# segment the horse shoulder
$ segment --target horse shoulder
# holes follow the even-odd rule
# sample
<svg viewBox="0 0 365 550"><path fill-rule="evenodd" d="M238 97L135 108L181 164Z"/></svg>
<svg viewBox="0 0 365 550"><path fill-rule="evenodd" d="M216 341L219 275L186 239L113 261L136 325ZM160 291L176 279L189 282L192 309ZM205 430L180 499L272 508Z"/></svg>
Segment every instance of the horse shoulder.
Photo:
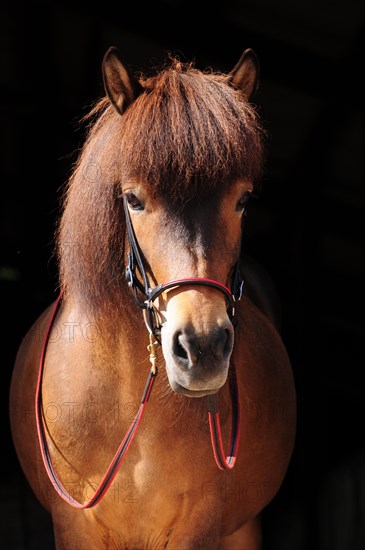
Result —
<svg viewBox="0 0 365 550"><path fill-rule="evenodd" d="M86 452L89 456L93 449L87 448L90 431L95 436L104 420L104 416L98 408L98 397L101 392L106 392L105 382L98 385L100 375L91 367L99 352L99 346L95 345L89 322L77 310L62 304L53 323L48 338L41 392L43 415L46 427L48 445L57 470L62 479L73 482L78 477L73 469L66 465L72 448L72 458L76 464L80 463ZM35 399L42 349L44 345L54 307L54 303L41 314L25 336L19 348L14 367L10 391L10 420L13 439L21 465L29 482L37 496L46 509L50 510L53 505L54 490L49 481L43 465L36 426ZM107 420L114 419L112 414L105 414ZM97 453L93 453L97 464ZM62 453L66 452L66 460Z"/></svg>
<svg viewBox="0 0 365 550"><path fill-rule="evenodd" d="M40 488L44 480L43 466L40 469L41 459L37 436L35 413L35 397L38 373L38 367L44 338L52 311L51 305L37 319L22 340L17 353L11 380L9 399L10 409L9 413L11 432L18 457L24 472L37 497L46 508L49 508Z"/></svg>

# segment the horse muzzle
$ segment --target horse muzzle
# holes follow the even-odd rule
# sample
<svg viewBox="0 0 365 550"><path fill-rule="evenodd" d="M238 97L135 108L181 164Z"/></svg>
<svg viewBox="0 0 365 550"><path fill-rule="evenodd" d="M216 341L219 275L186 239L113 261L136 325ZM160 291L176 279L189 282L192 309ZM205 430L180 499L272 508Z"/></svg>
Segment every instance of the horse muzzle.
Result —
<svg viewBox="0 0 365 550"><path fill-rule="evenodd" d="M215 393L225 384L228 374L229 364L234 342L234 332L232 324L226 314L214 319L208 315L204 321L204 310L195 311L196 315L187 320L182 313L183 309L174 304L174 314L171 321L168 320L170 316L168 311L167 321L164 325L161 332L163 352L166 364L166 369L170 385L175 392L193 397L198 397L209 394ZM211 307L209 314L214 311Z"/></svg>

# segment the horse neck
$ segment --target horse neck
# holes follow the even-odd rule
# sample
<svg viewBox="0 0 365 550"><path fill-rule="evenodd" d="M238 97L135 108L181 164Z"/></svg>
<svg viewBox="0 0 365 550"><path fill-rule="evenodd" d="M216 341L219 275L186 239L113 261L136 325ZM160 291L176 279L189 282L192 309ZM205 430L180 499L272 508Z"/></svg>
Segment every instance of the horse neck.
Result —
<svg viewBox="0 0 365 550"><path fill-rule="evenodd" d="M150 367L147 348L149 342L148 333L144 323L142 311L137 305L129 292L118 297L113 304L107 303L104 308L96 308L89 305L93 303L91 298L87 301L75 293L66 292L62 306L61 317L55 321L67 328L66 341L70 339L71 331L79 335L78 341L79 345L78 352L86 364L92 365L93 369L103 377L113 377L122 383L125 392L134 394L135 399L143 379L147 377ZM70 347L70 360L74 360L74 354L75 347Z"/></svg>

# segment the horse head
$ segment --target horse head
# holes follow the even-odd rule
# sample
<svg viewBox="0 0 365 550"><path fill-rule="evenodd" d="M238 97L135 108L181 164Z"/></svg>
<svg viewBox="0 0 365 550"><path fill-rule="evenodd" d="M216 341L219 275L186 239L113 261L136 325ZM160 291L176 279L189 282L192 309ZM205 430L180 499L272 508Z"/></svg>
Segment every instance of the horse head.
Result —
<svg viewBox="0 0 365 550"><path fill-rule="evenodd" d="M138 266L155 286L163 282L196 278L200 283L204 280L216 281L230 288L240 252L243 213L254 184L246 177L233 177L214 186L207 186L199 173L190 173L190 193L181 193L177 180L170 182L170 192L166 192L167 180L157 188L131 172L120 181L120 192L126 206L125 214L129 218L133 239L140 252L143 264ZM226 296L216 287L202 284L196 285L192 279L191 284L173 287L160 294L154 303L161 332L162 347L169 381L174 392L196 397L217 392L226 382L234 340L234 331ZM105 89L110 102L121 117L132 114L134 104L143 103L142 96L152 93L163 95L152 83L140 83L122 60L117 48L110 48L103 59L103 74ZM246 50L235 67L225 78L224 86L237 90L246 101L257 86L258 67L256 57L252 50ZM196 107L188 72L183 73L180 62L175 64L175 85L185 86L186 101L185 112L179 113L179 123L166 112L161 131L176 133L176 149L169 151L170 163L174 165L174 155L181 155L179 137L181 118L189 116L188 107ZM193 156L201 152L191 142L189 155ZM174 94L170 83L170 96Z"/></svg>
<svg viewBox="0 0 365 550"><path fill-rule="evenodd" d="M115 48L110 48L104 56L102 68L106 96L91 113L99 115L90 132L70 182L58 237L62 287L84 308L93 309L96 318L111 318L115 311L126 321L127 287L120 268L126 268L139 305L145 308L146 300L156 313L156 324L161 327L161 341L170 385L176 392L197 397L218 391L226 381L234 339L231 296L237 283L244 211L248 199L262 172L262 132L255 109L248 100L257 85L258 65L254 51L246 50L230 74L199 71L192 65L175 61L154 76L137 79ZM185 279L185 285L170 285L168 289L153 294L154 288L177 279ZM66 244L74 241L76 235L79 245L75 256Z"/></svg>

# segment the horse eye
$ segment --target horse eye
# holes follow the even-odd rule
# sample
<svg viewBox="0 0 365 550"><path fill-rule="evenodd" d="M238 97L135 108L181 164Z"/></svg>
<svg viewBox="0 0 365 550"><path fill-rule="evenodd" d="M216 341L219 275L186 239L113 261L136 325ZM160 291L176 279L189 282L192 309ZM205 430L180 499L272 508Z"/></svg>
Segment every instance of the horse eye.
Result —
<svg viewBox="0 0 365 550"><path fill-rule="evenodd" d="M126 193L126 199L129 206L132 210L139 210L139 211L144 209L144 206L142 202L137 198L135 194L131 193Z"/></svg>
<svg viewBox="0 0 365 550"><path fill-rule="evenodd" d="M237 211L241 211L244 210L247 204L251 194L250 192L245 192L242 196L237 203L236 208Z"/></svg>

